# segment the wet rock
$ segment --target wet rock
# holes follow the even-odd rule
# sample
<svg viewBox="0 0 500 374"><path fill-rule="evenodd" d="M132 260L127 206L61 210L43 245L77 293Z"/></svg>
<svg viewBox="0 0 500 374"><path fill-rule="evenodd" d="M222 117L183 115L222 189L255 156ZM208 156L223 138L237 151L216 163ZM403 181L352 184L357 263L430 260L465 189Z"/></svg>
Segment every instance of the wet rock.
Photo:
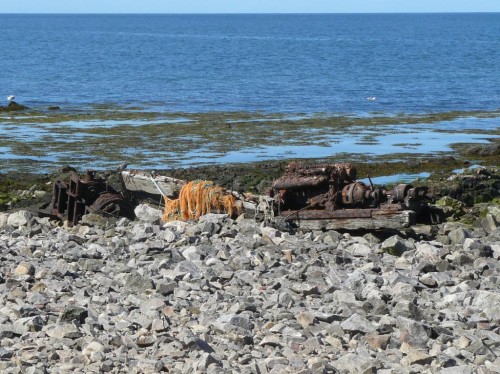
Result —
<svg viewBox="0 0 500 374"><path fill-rule="evenodd" d="M25 106L14 101L10 101L8 105L6 107L0 106L0 112L21 111L28 109L29 108Z"/></svg>

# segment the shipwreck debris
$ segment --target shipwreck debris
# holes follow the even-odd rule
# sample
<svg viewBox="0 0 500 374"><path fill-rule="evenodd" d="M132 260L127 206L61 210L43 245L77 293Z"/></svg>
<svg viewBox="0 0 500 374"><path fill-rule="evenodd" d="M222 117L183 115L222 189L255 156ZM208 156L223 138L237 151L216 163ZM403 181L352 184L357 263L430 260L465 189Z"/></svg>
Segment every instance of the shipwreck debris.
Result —
<svg viewBox="0 0 500 374"><path fill-rule="evenodd" d="M156 173L150 173L138 170L124 170L120 172L125 189L132 193L141 193L159 197L163 195L171 199L177 198L182 188L186 183L186 181L179 179L166 176L156 175Z"/></svg>
<svg viewBox="0 0 500 374"><path fill-rule="evenodd" d="M106 179L96 177L96 170L88 170L83 178L74 173L69 177L69 181L59 180L55 181L53 185L52 198L48 215L74 225L80 221L83 215L90 213L99 213L108 216L121 216L133 218L133 205L131 199L126 190L118 192L110 186Z"/></svg>
<svg viewBox="0 0 500 374"><path fill-rule="evenodd" d="M116 171L122 184L120 192L110 186L107 179L96 177L96 172L90 169L83 178L73 172L68 181L58 180L54 183L49 215L74 225L87 213L101 213L108 216L122 216L133 218L133 209L138 201L145 198L159 205L164 201L163 221L181 220L196 220L202 215L212 212L223 212L236 217L242 210L249 217L270 222L284 221L304 229L342 229L347 230L402 229L424 220L437 222L437 216L428 204L429 196L428 187L414 187L409 184L400 184L391 189L377 188L370 181L369 185L356 180L356 168L349 163L307 165L298 163L289 163L283 176L273 181L269 196L254 196L227 190L211 182L198 180L190 182L178 179L135 170L130 171L120 168Z"/></svg>
<svg viewBox="0 0 500 374"><path fill-rule="evenodd" d="M356 168L350 163L308 165L296 163L289 163L283 176L274 181L270 195L275 199L279 215L303 228L318 229L397 229L404 228L416 223L418 215L430 209L426 201L428 197L428 189L424 187L414 187L408 184L400 184L390 190L379 188L356 181Z"/></svg>

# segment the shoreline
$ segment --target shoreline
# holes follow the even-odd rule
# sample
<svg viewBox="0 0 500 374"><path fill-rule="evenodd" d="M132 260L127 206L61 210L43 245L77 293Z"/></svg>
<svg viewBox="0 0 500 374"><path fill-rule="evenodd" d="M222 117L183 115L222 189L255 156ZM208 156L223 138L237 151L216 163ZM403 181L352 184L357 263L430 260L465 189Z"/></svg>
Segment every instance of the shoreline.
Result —
<svg viewBox="0 0 500 374"><path fill-rule="evenodd" d="M0 132L3 136L0 142L0 195L0 203L6 203L16 197L12 191L36 189L50 192L51 185L64 165L70 165L82 173L89 169L95 169L104 175L124 162L129 163L129 169L154 170L158 173L186 180L208 179L226 188L255 193L264 193L273 179L280 177L287 162L296 161L311 163L350 162L357 166L359 179L396 176L407 177L431 174L425 181L442 178L444 174L474 165L491 166L500 165L500 127L496 124L500 116L500 111L451 112L434 114L388 116L378 112L372 117L332 116L318 114L314 116L239 112L188 113L143 111L139 108L130 108L102 105L89 110L28 108L7 114L0 112ZM306 158L290 153L278 154L272 159L249 162L234 162L229 156L225 162L215 162L206 155L198 164L186 165L181 161L191 157L193 152L215 152L223 155L238 150L242 155L260 151L267 145L282 149L292 142L303 153L311 149L331 150L335 154L322 157L310 155ZM451 134L460 140L473 143L455 143L442 151L418 153L415 148L425 146L420 138L422 134L430 134L430 143ZM404 153L375 154L366 152L370 147L385 149L384 139ZM335 153L343 137L358 137L352 143L352 152ZM36 158L51 155L55 161L45 164ZM482 143L474 143L472 136L482 139ZM386 134L389 138L379 138L380 133ZM448 124L456 125L447 129ZM169 164L167 160L177 161Z"/></svg>
<svg viewBox="0 0 500 374"><path fill-rule="evenodd" d="M425 159L439 159L450 156L465 161L476 163L484 159L493 165L500 163L498 153L468 159L467 149L476 145L493 145L500 140L500 127L497 122L500 117L500 110L484 111L429 113L425 115L373 113L369 116L333 115L319 113L315 115L249 112L221 112L193 113L158 111L145 111L141 108L131 108L101 105L89 110L30 108L0 114L0 157L3 161L0 171L51 172L68 163L80 169L87 168L102 170L111 169L124 162L137 169L173 169L215 165L273 162L291 159L301 159L364 163L383 163L390 161L417 163Z"/></svg>

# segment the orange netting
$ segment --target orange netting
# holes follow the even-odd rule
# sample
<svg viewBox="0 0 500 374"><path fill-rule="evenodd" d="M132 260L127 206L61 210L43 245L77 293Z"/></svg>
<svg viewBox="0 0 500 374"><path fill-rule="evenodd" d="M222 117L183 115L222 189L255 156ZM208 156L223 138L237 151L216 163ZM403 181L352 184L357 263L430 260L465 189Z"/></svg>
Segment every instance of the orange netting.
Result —
<svg viewBox="0 0 500 374"><path fill-rule="evenodd" d="M236 213L239 216L241 209L241 205L232 194L226 192L222 187L214 185L212 181L205 181L192 181L183 186L179 195L179 199L172 200L166 199L165 209L161 221L166 222L176 220L196 220L202 215L209 213L214 210L220 213L223 212L231 216Z"/></svg>

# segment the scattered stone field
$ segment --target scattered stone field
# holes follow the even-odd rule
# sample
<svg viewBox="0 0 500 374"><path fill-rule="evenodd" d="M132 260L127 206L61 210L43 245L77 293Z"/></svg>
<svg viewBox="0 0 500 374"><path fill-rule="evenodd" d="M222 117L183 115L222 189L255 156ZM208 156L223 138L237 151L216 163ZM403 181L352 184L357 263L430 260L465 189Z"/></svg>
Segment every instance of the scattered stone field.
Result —
<svg viewBox="0 0 500 374"><path fill-rule="evenodd" d="M386 233L297 232L281 230L243 215L234 220L219 214L205 215L197 222L160 223L161 212L146 205L136 207L137 220L107 219L90 213L75 227L62 226L24 210L0 214L0 373L237 373L500 373L500 208L490 205L480 225L472 226L449 222L432 226L416 226L410 231Z"/></svg>

